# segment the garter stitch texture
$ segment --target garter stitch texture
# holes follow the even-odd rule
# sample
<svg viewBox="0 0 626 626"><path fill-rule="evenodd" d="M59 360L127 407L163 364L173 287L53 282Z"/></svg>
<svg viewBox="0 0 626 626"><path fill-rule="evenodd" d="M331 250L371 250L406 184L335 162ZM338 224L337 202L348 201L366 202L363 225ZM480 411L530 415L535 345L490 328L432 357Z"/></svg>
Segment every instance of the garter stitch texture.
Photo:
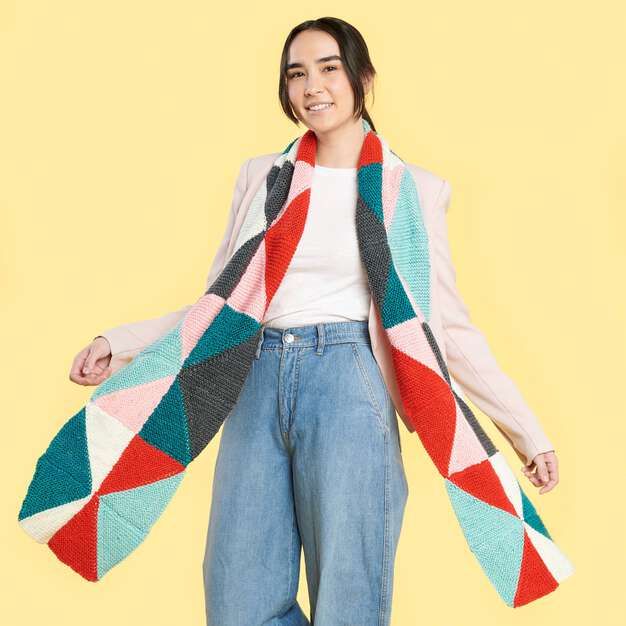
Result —
<svg viewBox="0 0 626 626"><path fill-rule="evenodd" d="M305 226L316 158L317 136L310 130L291 142L277 158L253 200L230 259L219 276L175 328L139 353L135 359L97 387L86 405L64 424L39 460L19 514L19 523L31 537L48 545L57 557L89 581L98 581L142 542L175 493L188 465L204 450L236 403L254 357L266 311L287 270ZM511 607L524 605L553 591L574 569L555 543L507 463L453 387L442 354L430 327L430 263L428 239L415 186L407 166L364 121L365 136L357 168L358 190L356 221L359 252L367 272L370 289L391 347L394 369L404 409L443 481L466 541L501 598Z"/></svg>

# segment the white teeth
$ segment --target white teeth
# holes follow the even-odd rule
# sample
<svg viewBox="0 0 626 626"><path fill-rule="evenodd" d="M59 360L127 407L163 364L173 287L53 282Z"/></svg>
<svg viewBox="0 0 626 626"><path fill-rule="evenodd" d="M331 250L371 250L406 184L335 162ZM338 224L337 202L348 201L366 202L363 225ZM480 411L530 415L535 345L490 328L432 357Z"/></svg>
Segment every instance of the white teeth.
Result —
<svg viewBox="0 0 626 626"><path fill-rule="evenodd" d="M313 110L314 111L329 108L332 106L332 103L326 103L328 104L314 105L308 108L309 110Z"/></svg>

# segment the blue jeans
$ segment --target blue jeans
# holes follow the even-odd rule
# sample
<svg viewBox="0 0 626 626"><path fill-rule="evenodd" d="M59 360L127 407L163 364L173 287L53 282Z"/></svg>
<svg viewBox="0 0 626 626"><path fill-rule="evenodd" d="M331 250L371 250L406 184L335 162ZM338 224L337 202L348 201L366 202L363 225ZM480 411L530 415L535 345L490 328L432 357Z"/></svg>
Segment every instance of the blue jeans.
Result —
<svg viewBox="0 0 626 626"><path fill-rule="evenodd" d="M237 402L223 424L214 476L211 507L203 569L207 626L386 626L390 623L394 563L408 491L394 406L372 351L366 320L322 323L281 329L265 326L253 362ZM302 547L304 552L311 619L310 623L296 600Z"/></svg>

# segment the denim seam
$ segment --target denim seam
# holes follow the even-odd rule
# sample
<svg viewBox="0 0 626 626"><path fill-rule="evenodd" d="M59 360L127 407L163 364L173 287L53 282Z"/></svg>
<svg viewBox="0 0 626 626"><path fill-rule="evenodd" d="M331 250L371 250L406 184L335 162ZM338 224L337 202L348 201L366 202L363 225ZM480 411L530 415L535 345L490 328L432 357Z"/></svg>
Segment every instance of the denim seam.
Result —
<svg viewBox="0 0 626 626"><path fill-rule="evenodd" d="M299 351L296 356L295 370L294 375L294 380L292 388L290 408L290 417L291 419L288 430L290 439L291 442L291 432L295 419L296 397L298 392L299 386L299 377L301 360L300 358L301 354Z"/></svg>
<svg viewBox="0 0 626 626"><path fill-rule="evenodd" d="M357 363L358 368L364 381L372 404L374 408L380 426L383 433L388 433L389 430L381 410L376 400L372 385L363 363L356 343L351 343L353 354Z"/></svg>
<svg viewBox="0 0 626 626"><path fill-rule="evenodd" d="M384 524L383 547L381 593L379 615L379 626L388 626L386 618L388 603L388 572L390 556L390 519L390 470L389 445L388 436L385 434L384 441L384 508Z"/></svg>
<svg viewBox="0 0 626 626"><path fill-rule="evenodd" d="M294 511L293 516L292 531L290 535L289 560L289 569L287 589L287 604L291 603L292 599L292 588L291 590L292 583L294 566L293 561L294 536L295 518L295 513Z"/></svg>

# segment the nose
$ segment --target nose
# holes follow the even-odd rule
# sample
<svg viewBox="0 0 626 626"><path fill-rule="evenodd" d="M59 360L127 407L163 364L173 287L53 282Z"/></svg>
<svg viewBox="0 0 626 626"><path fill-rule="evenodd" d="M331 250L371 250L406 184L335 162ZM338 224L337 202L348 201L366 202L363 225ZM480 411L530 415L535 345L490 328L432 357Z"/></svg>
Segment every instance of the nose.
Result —
<svg viewBox="0 0 626 626"><path fill-rule="evenodd" d="M307 95L311 95L319 93L321 93L322 89L314 84L309 85L305 90L305 94Z"/></svg>

